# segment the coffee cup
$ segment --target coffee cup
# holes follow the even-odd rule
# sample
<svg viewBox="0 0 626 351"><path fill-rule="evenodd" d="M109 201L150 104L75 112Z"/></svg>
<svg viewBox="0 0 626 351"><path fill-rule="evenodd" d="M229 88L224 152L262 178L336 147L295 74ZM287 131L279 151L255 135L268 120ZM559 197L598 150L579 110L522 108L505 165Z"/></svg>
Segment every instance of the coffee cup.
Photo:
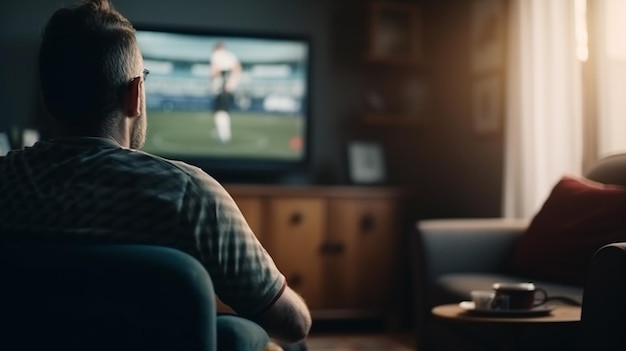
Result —
<svg viewBox="0 0 626 351"><path fill-rule="evenodd" d="M494 293L493 308L503 310L528 310L541 305L547 301L547 293L544 289L537 287L532 283L528 282L524 282L522 283L497 283L493 284Z"/></svg>
<svg viewBox="0 0 626 351"><path fill-rule="evenodd" d="M470 294L472 300L474 304L474 310L488 310L492 309L492 303L496 293L492 290L473 290Z"/></svg>

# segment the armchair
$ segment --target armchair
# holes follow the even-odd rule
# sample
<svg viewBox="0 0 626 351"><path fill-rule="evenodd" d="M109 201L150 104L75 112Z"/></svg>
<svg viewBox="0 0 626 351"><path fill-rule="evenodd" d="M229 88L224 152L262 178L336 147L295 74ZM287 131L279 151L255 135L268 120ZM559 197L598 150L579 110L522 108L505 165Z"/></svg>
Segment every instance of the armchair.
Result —
<svg viewBox="0 0 626 351"><path fill-rule="evenodd" d="M511 261L516 245L529 226L532 220L520 219L486 218L485 219L475 218L471 219L424 219L417 223L412 236L412 246L415 306L415 321L417 341L420 350L430 351L435 345L432 328L434 324L430 311L436 304L453 303L469 299L471 290L491 289L493 282L524 281L532 281L547 290L549 295L558 295L581 303L583 295L583 284L570 284L548 280L533 279L515 272L511 268ZM597 162L586 175L588 179L605 184L610 184L626 186L626 153L607 157Z"/></svg>
<svg viewBox="0 0 626 351"><path fill-rule="evenodd" d="M2 284L0 291L0 321L3 326L0 330L0 349L15 349L27 350L46 349L83 350L186 350L217 351L217 323L215 299L212 282L206 270L193 257L172 248L143 245L84 245L2 240L0 242L0 277ZM248 322L261 331L260 327Z"/></svg>
<svg viewBox="0 0 626 351"><path fill-rule="evenodd" d="M579 286L567 285L544 281L539 281L516 275L509 271L509 260L513 253L515 243L527 228L529 220L515 219L487 218L488 219L437 219L420 221L416 227L416 232L412 239L414 266L415 325L418 349L428 351L437 349L437 331L430 311L435 305L470 300L470 290L489 290L494 282L534 281L537 285L547 290L549 295L558 295L581 301L583 289Z"/></svg>

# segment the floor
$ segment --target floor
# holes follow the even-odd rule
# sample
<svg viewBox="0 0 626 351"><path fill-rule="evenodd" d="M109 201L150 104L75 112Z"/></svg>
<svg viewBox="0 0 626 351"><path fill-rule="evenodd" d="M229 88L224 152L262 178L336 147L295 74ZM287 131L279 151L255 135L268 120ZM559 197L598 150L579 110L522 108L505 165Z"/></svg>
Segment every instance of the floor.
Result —
<svg viewBox="0 0 626 351"><path fill-rule="evenodd" d="M308 338L306 344L309 351L350 351L354 350L363 351L416 351L415 346L409 335L403 334L345 334L333 333L335 334L312 335Z"/></svg>
<svg viewBox="0 0 626 351"><path fill-rule="evenodd" d="M314 346L336 344L336 347L322 348L311 347L311 351L324 350L332 351L335 350L347 351L354 350L369 350L371 348L364 348L366 344L387 345L399 346L397 348L391 347L379 346L370 350L394 351L417 351L414 333L407 331L389 331L382 325L378 323L362 322L353 322L341 321L339 322L314 323L313 327L309 336L307 344ZM345 344L360 345L356 347L345 347Z"/></svg>

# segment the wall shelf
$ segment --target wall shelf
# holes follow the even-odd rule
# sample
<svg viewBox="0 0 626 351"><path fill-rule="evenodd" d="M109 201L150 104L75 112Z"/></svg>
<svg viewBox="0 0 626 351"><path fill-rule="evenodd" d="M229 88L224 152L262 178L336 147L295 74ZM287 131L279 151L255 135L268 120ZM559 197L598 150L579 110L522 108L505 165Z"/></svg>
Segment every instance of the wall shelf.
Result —
<svg viewBox="0 0 626 351"><path fill-rule="evenodd" d="M363 90L367 109L362 118L364 124L379 126L416 126L421 124L421 117L426 111L428 88L424 78L426 66L422 45L422 26L420 6L415 3L389 0L373 0L368 3L367 10L368 26L367 49L364 53L364 62L363 73L364 81Z"/></svg>
<svg viewBox="0 0 626 351"><path fill-rule="evenodd" d="M400 114L366 114L363 118L364 123L369 125L386 126L417 126L423 123L422 122L421 118L417 116L412 116Z"/></svg>
<svg viewBox="0 0 626 351"><path fill-rule="evenodd" d="M409 68L416 69L424 68L425 64L423 58L403 57L383 57L376 55L369 54L365 59L365 64L376 64L384 66L393 66Z"/></svg>
<svg viewBox="0 0 626 351"><path fill-rule="evenodd" d="M422 57L421 43L422 39L419 7L409 2L387 1L376 0L369 3L369 52L368 56L372 58L393 61L411 61L418 60Z"/></svg>

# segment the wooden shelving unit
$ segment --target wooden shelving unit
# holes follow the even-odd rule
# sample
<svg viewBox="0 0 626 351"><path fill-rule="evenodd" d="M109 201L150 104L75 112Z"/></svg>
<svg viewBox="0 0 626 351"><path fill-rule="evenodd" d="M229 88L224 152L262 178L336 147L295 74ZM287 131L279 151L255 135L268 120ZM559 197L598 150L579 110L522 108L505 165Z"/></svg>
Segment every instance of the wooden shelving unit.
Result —
<svg viewBox="0 0 626 351"><path fill-rule="evenodd" d="M367 124L371 125L384 126L419 126L422 122L419 116L407 115L383 114L367 114L363 116L363 121Z"/></svg>
<svg viewBox="0 0 626 351"><path fill-rule="evenodd" d="M368 24L367 38L368 42L367 49L364 55L364 68L366 96L375 101L369 101L369 111L363 114L362 122L369 125L384 126L418 126L422 120L428 93L424 75L426 63L423 51L423 33L420 7L416 3L385 0L374 0L369 3L367 8Z"/></svg>

